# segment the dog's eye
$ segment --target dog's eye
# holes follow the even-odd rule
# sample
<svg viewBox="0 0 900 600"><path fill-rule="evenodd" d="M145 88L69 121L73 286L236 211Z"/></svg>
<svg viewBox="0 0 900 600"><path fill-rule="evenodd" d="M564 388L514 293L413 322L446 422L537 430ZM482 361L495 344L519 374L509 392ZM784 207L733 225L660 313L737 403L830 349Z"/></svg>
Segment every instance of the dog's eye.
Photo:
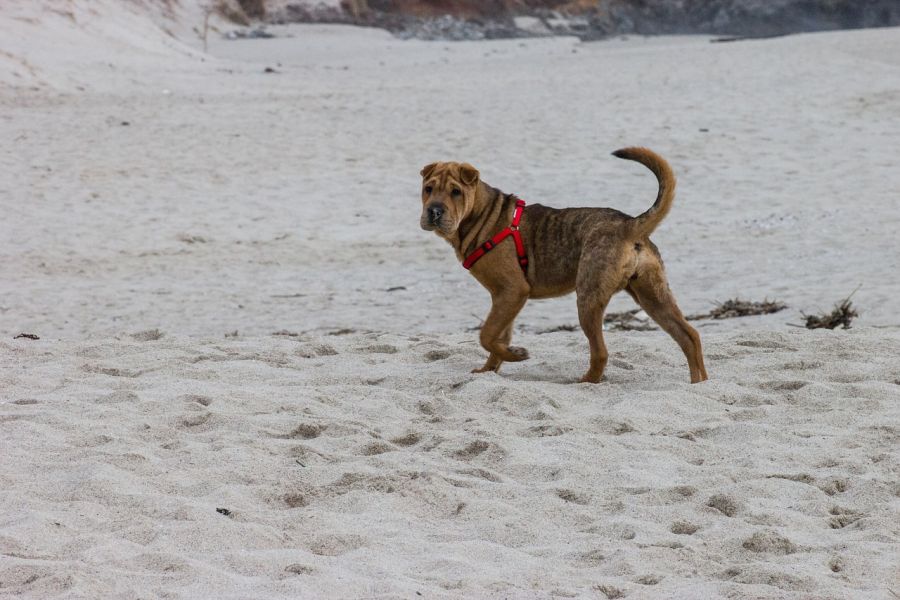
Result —
<svg viewBox="0 0 900 600"><path fill-rule="evenodd" d="M431 194L433 188L431 186L427 186L424 188L424 192L427 194Z"/></svg>
<svg viewBox="0 0 900 600"><path fill-rule="evenodd" d="M451 193L451 194L453 197L457 197L461 195L461 190L454 188Z"/></svg>

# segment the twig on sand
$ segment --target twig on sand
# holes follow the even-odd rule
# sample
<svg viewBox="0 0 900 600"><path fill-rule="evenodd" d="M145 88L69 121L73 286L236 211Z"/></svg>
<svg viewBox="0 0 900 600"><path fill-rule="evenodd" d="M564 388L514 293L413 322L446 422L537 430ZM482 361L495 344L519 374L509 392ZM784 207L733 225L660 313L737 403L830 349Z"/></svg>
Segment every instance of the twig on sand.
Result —
<svg viewBox="0 0 900 600"><path fill-rule="evenodd" d="M837 303L831 312L818 315L808 315L802 312L801 313L805 320L805 327L808 329L816 329L821 328L834 329L841 325L843 329L849 329L853 319L860 315L852 305L851 298L860 289L861 284L848 296L838 304Z"/></svg>
<svg viewBox="0 0 900 600"><path fill-rule="evenodd" d="M785 309L788 306L782 302L765 299L761 302L744 301L739 298L734 298L718 304L716 307L707 313L689 315L685 318L690 321L694 320L713 319L717 320L775 313Z"/></svg>
<svg viewBox="0 0 900 600"><path fill-rule="evenodd" d="M37 335L29 333L21 333L17 335L12 339L26 338L25 339L33 340L37 340L41 339Z"/></svg>
<svg viewBox="0 0 900 600"><path fill-rule="evenodd" d="M466 331L480 331L484 325L484 321L478 316L473 313L469 313L476 319L479 320L479 324L477 326L471 327L466 328Z"/></svg>

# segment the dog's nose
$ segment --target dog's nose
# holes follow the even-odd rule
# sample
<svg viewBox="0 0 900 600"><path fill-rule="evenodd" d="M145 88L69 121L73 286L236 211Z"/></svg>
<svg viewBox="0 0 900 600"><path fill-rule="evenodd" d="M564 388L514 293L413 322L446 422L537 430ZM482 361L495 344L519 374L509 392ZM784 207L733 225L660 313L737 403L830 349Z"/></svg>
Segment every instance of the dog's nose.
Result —
<svg viewBox="0 0 900 600"><path fill-rule="evenodd" d="M435 205L428 208L428 213L429 223L433 224L437 223L441 218L444 213L444 207L437 205Z"/></svg>

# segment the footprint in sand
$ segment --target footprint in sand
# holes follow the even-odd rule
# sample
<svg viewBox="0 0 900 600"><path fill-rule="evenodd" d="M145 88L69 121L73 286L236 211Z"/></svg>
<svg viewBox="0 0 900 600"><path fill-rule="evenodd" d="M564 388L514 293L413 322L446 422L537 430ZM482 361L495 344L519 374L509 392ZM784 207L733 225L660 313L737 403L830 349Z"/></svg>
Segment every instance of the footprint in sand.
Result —
<svg viewBox="0 0 900 600"><path fill-rule="evenodd" d="M367 445L361 450L360 454L364 456L371 456L383 454L395 450L395 448L390 444L383 442L374 442Z"/></svg>
<svg viewBox="0 0 900 600"><path fill-rule="evenodd" d="M187 395L180 396L180 399L185 402L191 403L195 403L200 405L206 407L210 406L213 401L211 398L204 396L191 394Z"/></svg>
<svg viewBox="0 0 900 600"><path fill-rule="evenodd" d="M829 511L832 516L828 521L830 528L835 529L842 529L859 521L864 517L864 515L854 510L835 506Z"/></svg>
<svg viewBox="0 0 900 600"><path fill-rule="evenodd" d="M740 509L740 505L736 500L729 496L722 494L715 494L707 500L706 506L716 509L727 517L734 517Z"/></svg>
<svg viewBox="0 0 900 600"><path fill-rule="evenodd" d="M492 444L483 440L477 440L470 443L463 448L453 453L454 457L464 460L468 460L476 457L482 454L491 448Z"/></svg>
<svg viewBox="0 0 900 600"><path fill-rule="evenodd" d="M197 415L190 415L181 419L179 423L179 427L186 428L194 428L199 427L208 423L212 417L212 413L205 412Z"/></svg>
<svg viewBox="0 0 900 600"><path fill-rule="evenodd" d="M786 350L796 352L797 349L782 343L764 340L745 340L736 342L736 345L745 347L767 349L771 349Z"/></svg>
<svg viewBox="0 0 900 600"><path fill-rule="evenodd" d="M816 486L826 494L830 496L845 492L849 487L847 480L840 478L832 478L819 482Z"/></svg>
<svg viewBox="0 0 900 600"><path fill-rule="evenodd" d="M773 381L771 382L764 382L759 386L763 389L775 391L797 391L808 385L809 382L803 381Z"/></svg>
<svg viewBox="0 0 900 600"><path fill-rule="evenodd" d="M573 427L552 425L545 424L528 428L522 435L522 437L551 437L563 435L573 430Z"/></svg>
<svg viewBox="0 0 900 600"><path fill-rule="evenodd" d="M558 497L566 502L581 505L588 505L590 501L590 497L588 495L568 489L559 489L555 491Z"/></svg>
<svg viewBox="0 0 900 600"><path fill-rule="evenodd" d="M294 354L302 358L313 358L338 355L338 352L331 345L325 344L318 344L314 345L304 345L294 351Z"/></svg>
<svg viewBox="0 0 900 600"><path fill-rule="evenodd" d="M305 507L309 505L309 501L306 495L297 492L295 493L289 493L284 495L282 499L285 505L292 509L295 508Z"/></svg>
<svg viewBox="0 0 900 600"><path fill-rule="evenodd" d="M432 350L427 352L424 356L427 361L432 362L446 359L451 356L451 352L447 350Z"/></svg>
<svg viewBox="0 0 900 600"><path fill-rule="evenodd" d="M101 404L134 403L140 401L139 397L135 392L131 391L120 390L98 398L94 402Z"/></svg>
<svg viewBox="0 0 900 600"><path fill-rule="evenodd" d="M788 539L774 531L770 530L763 530L755 533L743 542L742 546L749 551L757 553L765 553L783 555L792 554L798 551L797 546Z"/></svg>
<svg viewBox="0 0 900 600"><path fill-rule="evenodd" d="M421 441L421 437L419 433L412 432L400 437L396 437L390 440L390 442L396 445L403 447L408 447L413 446L417 444Z"/></svg>
<svg viewBox="0 0 900 600"><path fill-rule="evenodd" d="M459 474L470 475L495 483L503 482L500 476L484 469L476 468L472 469L464 469L455 471Z"/></svg>
<svg viewBox="0 0 900 600"><path fill-rule="evenodd" d="M309 566L297 563L286 566L284 570L286 574L293 575L311 575L315 573L315 569Z"/></svg>
<svg viewBox="0 0 900 600"><path fill-rule="evenodd" d="M305 423L298 426L287 434L276 435L272 436L279 439L313 439L319 437L323 431L327 429L327 425L311 424Z"/></svg>
<svg viewBox="0 0 900 600"><path fill-rule="evenodd" d="M355 535L324 535L317 538L310 544L309 548L312 553L322 556L338 556L365 546L366 542L365 538Z"/></svg>
<svg viewBox="0 0 900 600"><path fill-rule="evenodd" d="M677 535L692 535L699 530L699 526L693 524L685 521L675 521L670 527L670 532Z"/></svg>
<svg viewBox="0 0 900 600"><path fill-rule="evenodd" d="M356 348L356 352L378 354L394 354L400 351L395 346L388 344L377 344L368 346Z"/></svg>

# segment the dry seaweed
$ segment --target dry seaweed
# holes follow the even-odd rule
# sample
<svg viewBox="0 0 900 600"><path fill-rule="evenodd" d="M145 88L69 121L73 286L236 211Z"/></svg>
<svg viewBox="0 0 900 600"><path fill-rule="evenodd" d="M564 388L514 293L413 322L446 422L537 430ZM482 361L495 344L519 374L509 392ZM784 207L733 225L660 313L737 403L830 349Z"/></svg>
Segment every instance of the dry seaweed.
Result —
<svg viewBox="0 0 900 600"><path fill-rule="evenodd" d="M647 320L637 318L638 313L640 313L642 309L634 309L628 311L608 313L604 316L604 323L610 330L631 331L650 331L658 329Z"/></svg>
<svg viewBox="0 0 900 600"><path fill-rule="evenodd" d="M808 329L817 329L821 328L834 329L841 325L843 329L849 329L853 319L860 315L852 305L851 298L859 288L856 288L849 296L839 303L835 305L834 309L829 313L824 313L817 315L808 315L801 312L801 314L805 320L805 327Z"/></svg>
<svg viewBox="0 0 900 600"><path fill-rule="evenodd" d="M717 320L749 316L770 314L778 312L788 307L784 302L765 300L761 302L746 301L736 298L717 304L716 307L707 313L696 314L687 316L687 320L694 320L713 319Z"/></svg>
<svg viewBox="0 0 900 600"><path fill-rule="evenodd" d="M640 308L627 311L608 313L604 314L604 321L605 329L616 331L650 331L659 329L646 318L642 320L636 316L641 312ZM557 332L572 332L580 329L579 325L569 324L563 324L534 332L539 335Z"/></svg>

